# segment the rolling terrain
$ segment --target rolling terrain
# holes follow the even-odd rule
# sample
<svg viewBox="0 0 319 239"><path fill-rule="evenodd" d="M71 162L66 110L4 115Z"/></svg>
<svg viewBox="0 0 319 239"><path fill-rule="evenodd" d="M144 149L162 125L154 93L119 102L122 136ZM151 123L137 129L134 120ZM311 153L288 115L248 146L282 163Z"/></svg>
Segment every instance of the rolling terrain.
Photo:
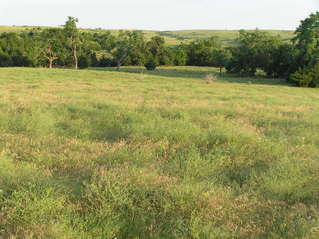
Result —
<svg viewBox="0 0 319 239"><path fill-rule="evenodd" d="M187 43L193 40L209 38L210 37L218 37L225 45L229 45L233 44L234 40L239 36L239 31L235 30L192 30L170 31L158 31L142 30L145 35L146 39L149 39L154 36L160 36L164 37L166 42L171 45L175 45L183 42ZM0 26L0 33L7 32L14 32L29 31L33 29L40 29L45 27L21 26ZM273 35L279 35L283 40L287 41L294 37L294 31L274 30L263 30ZM82 31L97 32L103 32L108 30L98 29L82 29ZM118 30L110 30L113 34L117 34Z"/></svg>

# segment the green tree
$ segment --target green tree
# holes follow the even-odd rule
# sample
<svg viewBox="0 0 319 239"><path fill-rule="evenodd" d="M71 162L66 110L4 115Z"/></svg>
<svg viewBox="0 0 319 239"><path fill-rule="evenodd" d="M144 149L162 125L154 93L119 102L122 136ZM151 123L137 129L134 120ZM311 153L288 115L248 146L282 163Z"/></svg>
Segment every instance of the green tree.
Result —
<svg viewBox="0 0 319 239"><path fill-rule="evenodd" d="M210 37L212 38L201 40L197 40L190 43L187 47L188 60L187 64L189 65L198 66L214 66L214 52L219 49L221 49L221 43L218 38L214 37Z"/></svg>
<svg viewBox="0 0 319 239"><path fill-rule="evenodd" d="M130 48L129 33L130 35L129 31L120 31L116 41L115 47L112 51L112 54L117 65L118 69L123 65L127 58L129 54Z"/></svg>
<svg viewBox="0 0 319 239"><path fill-rule="evenodd" d="M151 54L148 55L150 56L148 56L146 61L144 65L147 70L151 71L155 70L158 65L158 62L156 58Z"/></svg>
<svg viewBox="0 0 319 239"><path fill-rule="evenodd" d="M296 55L296 60L294 65L294 69L295 73L290 74L289 80L296 83L301 86L310 87L319 87L319 82L318 78L319 72L319 11L310 15L309 17L302 21L300 25L295 32L296 36L293 41L295 47Z"/></svg>
<svg viewBox="0 0 319 239"><path fill-rule="evenodd" d="M29 66L30 64L25 55L24 40L18 33L5 33L0 36L0 46L1 50L3 53L2 65L15 66Z"/></svg>
<svg viewBox="0 0 319 239"><path fill-rule="evenodd" d="M29 32L23 32L19 35L23 40L23 51L22 55L24 56L19 56L19 60L21 65L26 66L34 66L32 67L40 66L42 62L41 50L42 48L41 39L39 30L33 30ZM24 63L21 62L25 61L24 62Z"/></svg>
<svg viewBox="0 0 319 239"><path fill-rule="evenodd" d="M214 66L219 68L220 69L220 73L222 73L222 69L227 65L231 57L231 54L229 50L221 48L222 49L215 49L213 52L213 64Z"/></svg>
<svg viewBox="0 0 319 239"><path fill-rule="evenodd" d="M0 67L8 67L13 65L12 59L11 58L7 53L1 52L0 53Z"/></svg>
<svg viewBox="0 0 319 239"><path fill-rule="evenodd" d="M90 57L86 55L81 55L80 57L79 55L79 60L78 65L80 69L85 69L89 67L90 65Z"/></svg>
<svg viewBox="0 0 319 239"><path fill-rule="evenodd" d="M316 63L314 66L308 67L303 68L294 73L290 76L290 80L300 86L305 87L313 87L318 88L319 86L319 63Z"/></svg>
<svg viewBox="0 0 319 239"><path fill-rule="evenodd" d="M143 65L145 62L145 49L146 45L143 33L141 32L143 31L133 31L129 33L129 45L130 47L128 59L128 63L131 65Z"/></svg>
<svg viewBox="0 0 319 239"><path fill-rule="evenodd" d="M173 65L180 66L185 66L187 63L188 58L187 57L187 50L186 50L184 45L180 44L182 45L175 46L170 48L171 56Z"/></svg>
<svg viewBox="0 0 319 239"><path fill-rule="evenodd" d="M41 32L41 37L43 44L42 48L43 46L42 52L43 56L48 63L48 67L52 69L54 62L60 58L64 51L64 47L63 42L64 41L63 30L61 29L51 28L53 29L45 29L45 30Z"/></svg>
<svg viewBox="0 0 319 239"><path fill-rule="evenodd" d="M78 19L73 17L71 17L69 16L64 26L64 32L66 37L68 41L68 45L70 48L72 52L73 61L75 69L78 69L78 62L77 49L80 42L79 36L79 32L77 28Z"/></svg>
<svg viewBox="0 0 319 239"><path fill-rule="evenodd" d="M292 44L290 43L283 43L285 42L281 43L277 46L275 46L270 50L269 54L265 60L261 67L266 74L275 78L288 78L291 72L294 72L296 67L296 57L295 50Z"/></svg>
<svg viewBox="0 0 319 239"><path fill-rule="evenodd" d="M295 32L296 36L293 40L295 46L298 52L298 64L302 67L313 65L317 63L319 59L319 11L310 15L309 17L302 21L300 25Z"/></svg>
<svg viewBox="0 0 319 239"><path fill-rule="evenodd" d="M279 46L281 42L280 38L277 36L272 36L267 33L257 30L251 32L242 30L237 41L237 46L231 48L232 56L228 64L227 69L230 72L234 73L238 73L242 75L255 75L258 68L264 69L270 65L273 50Z"/></svg>
<svg viewBox="0 0 319 239"><path fill-rule="evenodd" d="M165 45L165 40L164 38L159 36L154 36L156 37L153 37L147 42L146 47L148 52L148 56L150 54L155 58L156 62L158 62L159 65L165 65L169 63L169 54L168 50Z"/></svg>
<svg viewBox="0 0 319 239"><path fill-rule="evenodd" d="M140 31L120 31L120 32L116 40L115 47L112 51L112 54L116 63L117 67L120 68L123 64L142 65L143 65L145 56L144 51L145 53L145 43L143 33Z"/></svg>
<svg viewBox="0 0 319 239"><path fill-rule="evenodd" d="M98 59L98 55L102 52L102 48L98 41L96 41L94 34L93 34L86 32L82 32L80 36L81 40L81 46L78 53L79 57L79 68L83 68L83 66L87 67L92 65L95 66L99 66Z"/></svg>

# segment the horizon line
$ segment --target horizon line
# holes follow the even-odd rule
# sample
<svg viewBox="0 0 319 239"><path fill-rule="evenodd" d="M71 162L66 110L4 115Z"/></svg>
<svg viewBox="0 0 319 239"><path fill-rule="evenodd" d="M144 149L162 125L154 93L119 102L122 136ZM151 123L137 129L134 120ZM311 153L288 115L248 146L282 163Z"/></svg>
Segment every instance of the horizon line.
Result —
<svg viewBox="0 0 319 239"><path fill-rule="evenodd" d="M114 28L94 27L78 26L79 29L94 30L132 30L149 31L164 32L185 31L233 31L248 30L252 30L273 31L294 31L297 29L291 29L263 28L257 28L259 27L251 28L232 28L226 29L228 28L220 29L216 29L210 28L212 29L206 28L188 28L190 29L185 28L165 30L161 29L162 30L158 29L157 30L153 29L149 29L145 28L146 29L140 28ZM43 25L0 25L0 27L37 27L58 28L64 26L62 25L53 26Z"/></svg>

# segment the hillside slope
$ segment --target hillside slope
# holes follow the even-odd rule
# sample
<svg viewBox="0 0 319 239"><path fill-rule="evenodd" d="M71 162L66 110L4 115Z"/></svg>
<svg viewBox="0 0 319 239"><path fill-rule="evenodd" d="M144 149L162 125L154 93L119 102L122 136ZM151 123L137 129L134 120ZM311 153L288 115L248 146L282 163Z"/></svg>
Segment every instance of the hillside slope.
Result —
<svg viewBox="0 0 319 239"><path fill-rule="evenodd" d="M239 32L238 30L191 30L169 31L159 31L143 30L144 33L147 39L149 39L154 36L163 36L168 44L174 45L183 42L188 42L192 40L201 39L212 37L218 37L226 45L231 45L238 36ZM36 28L47 28L45 27L23 26L0 26L0 33L5 32L14 32L29 31ZM267 30L263 30L273 35L279 35L284 41L291 39L294 35L294 31ZM108 31L101 29L82 29L82 31L99 32ZM113 34L117 34L118 30L110 30Z"/></svg>

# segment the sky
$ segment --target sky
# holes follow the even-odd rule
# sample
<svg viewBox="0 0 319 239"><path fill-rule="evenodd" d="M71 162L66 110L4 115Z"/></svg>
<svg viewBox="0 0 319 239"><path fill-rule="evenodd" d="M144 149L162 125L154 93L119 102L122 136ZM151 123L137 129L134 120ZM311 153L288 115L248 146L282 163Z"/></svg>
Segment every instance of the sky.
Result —
<svg viewBox="0 0 319 239"><path fill-rule="evenodd" d="M319 0L0 0L0 25L58 26L63 25L68 16L79 17L79 26L85 28L124 29L169 30L200 29L265 29L294 30L300 23L300 21L319 9Z"/></svg>

